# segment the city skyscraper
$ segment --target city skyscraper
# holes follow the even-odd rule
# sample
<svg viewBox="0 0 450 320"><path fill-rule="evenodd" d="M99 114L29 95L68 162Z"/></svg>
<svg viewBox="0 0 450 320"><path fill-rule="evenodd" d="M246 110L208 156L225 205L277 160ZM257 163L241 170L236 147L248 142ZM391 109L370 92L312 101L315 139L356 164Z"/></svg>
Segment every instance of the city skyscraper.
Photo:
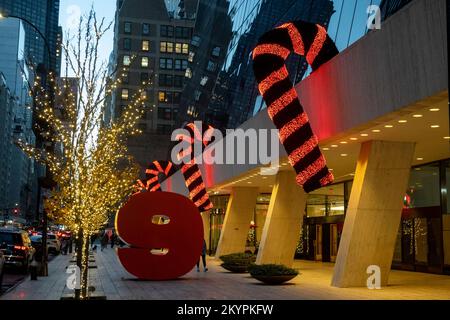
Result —
<svg viewBox="0 0 450 320"><path fill-rule="evenodd" d="M47 67L50 60L50 69L55 71L58 76L59 73L61 55L57 56L58 38L58 34L60 30L58 26L59 20L59 12L60 0L0 0L0 12L4 14L19 16L28 20L37 27L46 38L50 48L51 56L49 57L42 37L28 24L24 23L24 27L26 35L25 44L25 57L37 64L42 63Z"/></svg>
<svg viewBox="0 0 450 320"><path fill-rule="evenodd" d="M130 138L128 143L129 151L143 168L153 160L166 159L170 142L170 135L175 126L175 119L178 112L180 98L188 62L190 43L195 22L197 5L197 0L179 1L149 0L144 2L137 0L118 0L115 25L114 47L110 64L111 70L121 70L124 76L123 82L113 94L110 111L112 118L117 118L124 106L131 101L134 94L142 87L142 83L148 83L146 93L145 114L138 125L144 134Z"/></svg>
<svg viewBox="0 0 450 320"><path fill-rule="evenodd" d="M8 196L1 205L2 207L13 208L17 211L17 216L24 218L31 218L35 210L37 190L33 186L34 182L37 178L34 168L34 161L29 158L21 149L14 145L14 140L22 140L34 146L35 140L35 136L32 129L32 100L28 93L29 89L27 81L31 80L30 79L28 68L25 62L24 50L25 42L25 33L22 22L16 19L5 19L0 21L0 41L3 45L0 48L0 69L4 77L10 96L9 108L5 104L6 111L0 119L0 121L5 123L5 134L6 140L4 144L4 154L10 156L10 162L7 166L10 173L4 173L7 179L8 191Z"/></svg>

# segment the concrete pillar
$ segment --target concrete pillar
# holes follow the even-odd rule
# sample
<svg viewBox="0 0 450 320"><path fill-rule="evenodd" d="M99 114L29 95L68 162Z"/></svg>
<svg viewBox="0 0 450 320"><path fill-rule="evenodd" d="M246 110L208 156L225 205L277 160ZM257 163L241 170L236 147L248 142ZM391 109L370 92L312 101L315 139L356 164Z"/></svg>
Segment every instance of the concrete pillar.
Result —
<svg viewBox="0 0 450 320"><path fill-rule="evenodd" d="M295 173L292 171L280 171L277 176L276 182L273 188L265 224L263 230L256 263L259 264L266 264L270 263L286 265L290 267L293 263L296 246L299 240L306 203L306 194L301 187L297 186L295 180Z"/></svg>
<svg viewBox="0 0 450 320"><path fill-rule="evenodd" d="M381 286L387 285L392 261L397 234L400 222L404 196L406 191L415 147L414 143L404 142L376 141L369 141L362 144L349 201L342 235L340 243L332 281L332 285L338 287L359 287L367 285L367 280L370 275L366 273L368 266L375 265L380 267Z"/></svg>
<svg viewBox="0 0 450 320"><path fill-rule="evenodd" d="M245 252L246 240L248 235L250 224L253 218L258 193L258 188L254 187L234 187L232 189L228 204L216 252L216 257L232 253Z"/></svg>

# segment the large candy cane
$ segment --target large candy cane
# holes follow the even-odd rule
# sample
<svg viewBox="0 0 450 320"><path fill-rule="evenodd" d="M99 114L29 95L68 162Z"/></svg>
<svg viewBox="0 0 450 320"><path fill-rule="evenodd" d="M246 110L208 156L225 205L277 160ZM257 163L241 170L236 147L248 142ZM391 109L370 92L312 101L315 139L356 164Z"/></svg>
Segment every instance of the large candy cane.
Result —
<svg viewBox="0 0 450 320"><path fill-rule="evenodd" d="M172 162L168 161L153 161L146 170L146 179L147 177L146 185L146 189L151 192L156 191L161 191L161 187L159 181L159 174L161 173L168 177L169 177L176 172L176 170Z"/></svg>
<svg viewBox="0 0 450 320"><path fill-rule="evenodd" d="M176 169L172 162L168 161L153 161L147 168L145 172L146 174L146 179L143 181L139 179L135 186L135 193L146 191L151 191L149 192L157 191L161 191L161 187L159 181L159 174L162 173L167 177L169 177L176 172Z"/></svg>
<svg viewBox="0 0 450 320"><path fill-rule="evenodd" d="M181 170L184 176L186 185L189 191L190 198L199 209L202 212L211 209L213 206L210 200L203 181L201 172L195 161L195 141L201 142L202 149L210 144L211 142L210 138L214 129L211 126L207 126L205 131L204 126L200 129L193 123L189 123L184 128L190 134L181 134L176 137L181 141L186 141L189 143L189 147L183 151L178 156L179 159L185 159L182 165Z"/></svg>
<svg viewBox="0 0 450 320"><path fill-rule="evenodd" d="M334 43L329 37L325 29L319 25L301 21L286 23L264 34L253 51L253 66L256 79L259 85L259 89L268 107L268 114L278 129L280 141L288 154L289 161L297 173L296 181L307 193L333 182L333 176L327 167L325 159L318 145L318 139L312 130L306 113L299 101L298 96L289 76L285 61L292 51L301 56L305 56L309 65L315 70L336 55L338 51Z"/></svg>

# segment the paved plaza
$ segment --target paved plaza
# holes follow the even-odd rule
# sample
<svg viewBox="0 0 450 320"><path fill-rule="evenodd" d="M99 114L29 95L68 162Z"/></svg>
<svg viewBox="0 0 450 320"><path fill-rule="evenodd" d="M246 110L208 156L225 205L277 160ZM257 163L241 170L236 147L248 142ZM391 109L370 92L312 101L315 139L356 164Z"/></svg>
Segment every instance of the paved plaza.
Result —
<svg viewBox="0 0 450 320"><path fill-rule="evenodd" d="M117 258L114 249L95 252L97 269L90 269L90 285L96 286L96 293L106 295L108 300L147 300L160 299L167 300L238 299L261 300L274 299L278 300L339 299L450 299L450 276L428 274L393 270L389 281L390 285L379 290L370 290L366 288L335 288L330 286L333 264L329 263L319 263L307 261L296 261L294 267L299 269L301 274L286 285L278 286L267 286L261 284L247 274L234 274L226 271L220 267L220 262L212 258L208 259L209 267L209 272L199 272L195 269L180 279L171 281L138 281L124 270ZM49 265L49 277L33 281L28 279L1 297L0 300L18 300L22 299L43 300L58 300L62 296L71 292L65 286L67 277L66 268L71 257L59 255Z"/></svg>

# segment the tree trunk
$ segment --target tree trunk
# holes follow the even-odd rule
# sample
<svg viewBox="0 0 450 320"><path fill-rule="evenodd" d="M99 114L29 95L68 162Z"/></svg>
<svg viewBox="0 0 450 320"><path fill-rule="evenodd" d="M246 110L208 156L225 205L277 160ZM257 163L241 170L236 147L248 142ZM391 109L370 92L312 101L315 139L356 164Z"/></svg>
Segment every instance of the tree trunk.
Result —
<svg viewBox="0 0 450 320"><path fill-rule="evenodd" d="M89 264L88 266L89 260L89 237L81 228L78 232L77 239L76 243L77 265L80 271L80 289L75 289L75 300L83 300L88 298L88 270Z"/></svg>

